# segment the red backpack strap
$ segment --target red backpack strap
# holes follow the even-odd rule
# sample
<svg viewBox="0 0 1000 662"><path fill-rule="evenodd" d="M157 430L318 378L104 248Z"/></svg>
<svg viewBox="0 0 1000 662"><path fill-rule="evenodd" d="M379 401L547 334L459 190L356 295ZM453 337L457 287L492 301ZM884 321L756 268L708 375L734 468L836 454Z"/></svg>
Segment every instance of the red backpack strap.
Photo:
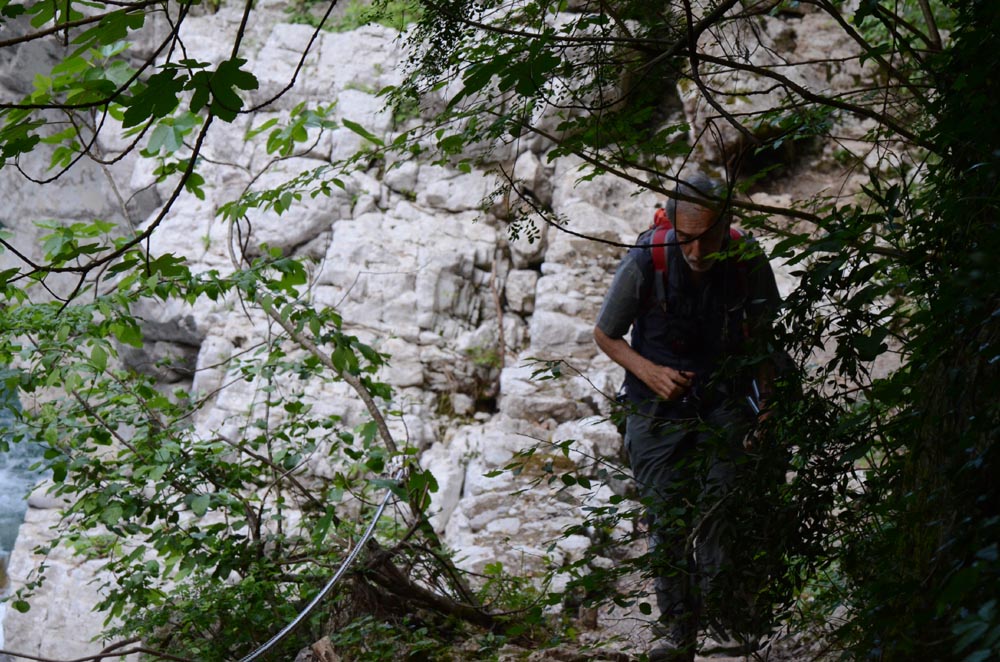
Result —
<svg viewBox="0 0 1000 662"><path fill-rule="evenodd" d="M666 299L667 263L667 248L666 243L668 234L672 228L671 224L668 221L657 226L653 234L650 247L654 271L654 281L656 290L657 300L665 305Z"/></svg>
<svg viewBox="0 0 1000 662"><path fill-rule="evenodd" d="M654 213L653 227L665 226L669 229L673 226L664 208L658 206Z"/></svg>
<svg viewBox="0 0 1000 662"><path fill-rule="evenodd" d="M666 245L668 232L673 229L673 225L664 207L658 207L654 213L654 232L651 242L652 259L654 268L654 279L657 299L662 305L666 306L666 287L668 278L667 269L667 254Z"/></svg>
<svg viewBox="0 0 1000 662"><path fill-rule="evenodd" d="M651 247L654 270L661 273L666 271L666 241L670 228L666 226L658 226L655 230L652 236L650 244Z"/></svg>
<svg viewBox="0 0 1000 662"><path fill-rule="evenodd" d="M674 228L664 209L660 208L654 213L654 231L650 243L650 247L654 271L654 280L657 298L660 303L666 305L666 289L668 281L667 262L667 250L668 232ZM744 287L747 280L746 265L743 261L738 261L736 266L741 283ZM730 227L729 236L731 241L742 241L745 236L740 230Z"/></svg>

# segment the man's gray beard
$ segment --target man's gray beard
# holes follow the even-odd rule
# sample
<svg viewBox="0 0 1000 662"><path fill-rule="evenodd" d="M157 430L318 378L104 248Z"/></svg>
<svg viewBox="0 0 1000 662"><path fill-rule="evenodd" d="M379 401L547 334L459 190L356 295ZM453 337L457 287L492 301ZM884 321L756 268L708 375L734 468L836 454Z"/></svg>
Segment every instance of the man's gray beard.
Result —
<svg viewBox="0 0 1000 662"><path fill-rule="evenodd" d="M711 270L715 263L715 260L703 260L696 264L692 264L688 256L681 251L683 259L692 271L698 273L706 273Z"/></svg>

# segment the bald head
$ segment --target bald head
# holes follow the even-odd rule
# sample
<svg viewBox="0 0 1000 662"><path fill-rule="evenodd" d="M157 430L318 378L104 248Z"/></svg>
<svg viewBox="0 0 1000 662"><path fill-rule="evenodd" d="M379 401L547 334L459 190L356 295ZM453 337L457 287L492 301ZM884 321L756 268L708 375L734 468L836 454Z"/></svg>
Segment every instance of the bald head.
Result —
<svg viewBox="0 0 1000 662"><path fill-rule="evenodd" d="M695 173L686 177L678 183L677 192L688 197L695 198L698 202L670 199L667 206L667 213L674 223L676 235L685 261L691 270L697 274L708 272L714 264L715 260L712 255L721 251L729 231L728 214L725 213L723 202L726 196L726 189L723 183L700 173Z"/></svg>
<svg viewBox="0 0 1000 662"><path fill-rule="evenodd" d="M724 182L698 171L681 175L675 189L677 193L699 201L696 203L669 198L666 205L667 216L672 219L676 219L678 210L695 206L713 210L721 209L727 196L727 188Z"/></svg>

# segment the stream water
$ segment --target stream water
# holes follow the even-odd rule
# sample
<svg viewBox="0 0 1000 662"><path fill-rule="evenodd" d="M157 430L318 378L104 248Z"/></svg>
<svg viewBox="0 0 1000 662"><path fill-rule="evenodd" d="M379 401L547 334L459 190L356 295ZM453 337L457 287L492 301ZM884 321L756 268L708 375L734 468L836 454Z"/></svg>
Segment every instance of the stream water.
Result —
<svg viewBox="0 0 1000 662"><path fill-rule="evenodd" d="M27 495L40 476L29 468L41 458L41 452L35 443L10 443L7 452L2 452L4 447L10 440L9 433L20 408L20 404L16 393L7 389L3 379L9 373L0 367L0 435L2 439L0 443L0 556L5 560L13 546L27 506Z"/></svg>
<svg viewBox="0 0 1000 662"><path fill-rule="evenodd" d="M6 573L7 562L27 507L27 497L34 484L39 480L40 474L29 468L41 458L41 450L37 444L28 442L10 443L10 432L21 406L16 392L6 388L5 379L10 373L0 365L0 596L5 595L9 584ZM0 649L3 642L2 624L6 603L0 603Z"/></svg>

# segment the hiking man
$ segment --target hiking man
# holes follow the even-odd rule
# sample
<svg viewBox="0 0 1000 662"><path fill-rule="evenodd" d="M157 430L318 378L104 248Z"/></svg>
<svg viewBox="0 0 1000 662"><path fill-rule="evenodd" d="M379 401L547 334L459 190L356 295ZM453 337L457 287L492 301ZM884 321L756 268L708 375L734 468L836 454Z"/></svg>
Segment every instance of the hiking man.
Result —
<svg viewBox="0 0 1000 662"><path fill-rule="evenodd" d="M751 378L756 378L757 398L752 403L763 420L771 381L767 362L754 361L757 339L766 339L769 322L780 302L772 270L762 253L733 249L751 247L753 241L730 228L725 185L698 172L679 182L676 192L688 200L668 200L666 216L674 228L649 229L623 258L602 306L593 335L600 349L626 370L625 393L629 409L624 442L646 511L660 620L654 630L660 640L648 655L651 661L689 662L694 659L702 600L727 556L722 504L745 454L744 445L757 415L748 404ZM631 326L631 344L623 338Z"/></svg>

